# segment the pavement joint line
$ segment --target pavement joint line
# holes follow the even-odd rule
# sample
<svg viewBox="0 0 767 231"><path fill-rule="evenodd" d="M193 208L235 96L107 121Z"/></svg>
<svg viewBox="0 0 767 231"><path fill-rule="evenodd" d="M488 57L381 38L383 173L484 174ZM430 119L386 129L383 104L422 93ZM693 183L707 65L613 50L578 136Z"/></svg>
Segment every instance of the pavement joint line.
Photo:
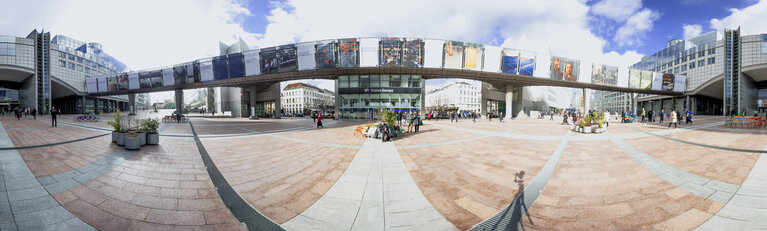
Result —
<svg viewBox="0 0 767 231"><path fill-rule="evenodd" d="M211 181L212 181L221 200L228 209L240 222L245 223L249 230L284 230L281 226L265 216L251 205L235 190L232 187L218 169L206 150L195 130L191 119L189 123L197 147Z"/></svg>
<svg viewBox="0 0 767 231"><path fill-rule="evenodd" d="M26 181L32 183L26 189L1 191L0 194L5 194L8 200L0 203L5 208L9 208L11 222L0 222L0 230L8 230L27 229L34 227L41 229L56 229L58 221L49 223L45 223L48 219L39 220L37 219L30 220L24 218L29 218L43 216L53 213L57 218L66 217L66 221L82 230L97 230L71 213L57 201L55 206L51 207L41 203L32 204L32 207L16 208L12 206L13 202L43 198L48 201L55 200L43 187L31 171L26 163L16 149L11 150L0 150L0 168L2 180L5 187L9 183L15 183ZM0 143L6 144L14 146L1 121L0 123ZM16 210L23 209L23 213ZM21 192L25 194L18 194Z"/></svg>
<svg viewBox="0 0 767 231"><path fill-rule="evenodd" d="M533 205L535 201L540 194L555 170L569 140L572 131L568 131L564 139L561 140L557 148L542 168L522 191L517 193L512 202L505 208L493 216L475 225L469 229L473 231L496 230L517 230L520 221ZM526 207L523 213L521 206Z"/></svg>
<svg viewBox="0 0 767 231"><path fill-rule="evenodd" d="M729 151L740 152L759 153L763 153L761 154L767 153L767 150L760 150L746 149L734 148L717 146L694 142L678 139L661 135L644 131L638 130L639 131L647 134L666 139L677 142L693 145L709 148L722 150Z"/></svg>
<svg viewBox="0 0 767 231"><path fill-rule="evenodd" d="M92 139L104 136L109 135L109 133L104 133L106 134L101 134L93 136L78 139L65 141L54 143L35 145L26 146L14 147L0 147L0 150L10 150L29 149L47 147L65 144L78 142Z"/></svg>
<svg viewBox="0 0 767 231"><path fill-rule="evenodd" d="M711 230L744 230L748 229L759 230L763 230L767 229L767 222L764 221L767 219L767 203L763 203L767 200L767 196L762 192L754 194L747 191L757 189L767 189L767 154L762 153L759 157L741 186L717 213L695 229L696 231ZM741 200L752 205L757 208L746 208L740 205L733 203L733 200ZM763 150L767 150L766 144Z"/></svg>
<svg viewBox="0 0 767 231"><path fill-rule="evenodd" d="M322 146L341 148L352 149L357 149L361 147L360 145L353 145L337 144L324 142L309 140L290 137L281 136L273 134L264 134L266 135L277 138L285 140L294 141L294 142L310 144Z"/></svg>
<svg viewBox="0 0 767 231"><path fill-rule="evenodd" d="M477 140L489 137L493 137L489 135L485 135L483 136L479 136L462 139L449 141L445 142L435 143L424 144L406 145L398 146L397 149L410 149L425 148L438 146L454 144Z"/></svg>
<svg viewBox="0 0 767 231"><path fill-rule="evenodd" d="M129 159L140 151L118 150L112 154L101 159L75 169L57 174L37 178L45 189L51 194L53 194L71 189L96 178L117 167L124 161ZM60 187L61 183L68 182L71 184L63 184L65 187ZM101 172L105 169L99 167L105 167L107 171ZM77 183L72 183L70 180L73 180ZM105 160L103 163L100 161Z"/></svg>

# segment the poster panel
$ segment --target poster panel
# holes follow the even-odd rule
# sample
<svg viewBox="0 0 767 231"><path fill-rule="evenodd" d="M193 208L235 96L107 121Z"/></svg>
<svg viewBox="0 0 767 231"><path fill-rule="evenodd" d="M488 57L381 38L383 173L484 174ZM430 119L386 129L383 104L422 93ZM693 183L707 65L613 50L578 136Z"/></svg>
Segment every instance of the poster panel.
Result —
<svg viewBox="0 0 767 231"><path fill-rule="evenodd" d="M154 71L150 71L151 83L151 87L155 88L156 87L162 87L163 85L163 71L161 70L156 70Z"/></svg>
<svg viewBox="0 0 767 231"><path fill-rule="evenodd" d="M537 56L535 67L534 77L546 78L550 78L551 55L542 54Z"/></svg>
<svg viewBox="0 0 767 231"><path fill-rule="evenodd" d="M122 74L118 74L117 79L118 77L118 90L122 91L125 90L129 90L129 86L128 75L127 73L120 73Z"/></svg>
<svg viewBox="0 0 767 231"><path fill-rule="evenodd" d="M405 39L402 48L402 66L407 67L423 67L424 65L423 56L424 58L424 48L423 50L424 42L422 39Z"/></svg>
<svg viewBox="0 0 767 231"><path fill-rule="evenodd" d="M296 46L294 44L279 46L278 58L279 60L279 72L291 72L296 71L298 67L297 56Z"/></svg>
<svg viewBox="0 0 767 231"><path fill-rule="evenodd" d="M447 41L444 47L444 61L443 68L459 69L463 69L463 60L464 46L463 42L455 41Z"/></svg>
<svg viewBox="0 0 767 231"><path fill-rule="evenodd" d="M98 81L97 79L98 85L98 92L106 92L108 89L107 77L98 77Z"/></svg>
<svg viewBox="0 0 767 231"><path fill-rule="evenodd" d="M323 69L336 68L336 47L335 40L326 40L317 42L316 47L316 68Z"/></svg>
<svg viewBox="0 0 767 231"><path fill-rule="evenodd" d="M519 60L519 67L518 74L522 76L533 76L534 71L535 67L535 57L531 55L532 56L527 56L521 54Z"/></svg>
<svg viewBox="0 0 767 231"><path fill-rule="evenodd" d="M629 69L625 67L619 67L618 73L618 77L617 86L621 87L625 87L628 88L629 86Z"/></svg>
<svg viewBox="0 0 767 231"><path fill-rule="evenodd" d="M94 93L98 92L98 79L96 78L87 78L86 81L86 89L88 93Z"/></svg>
<svg viewBox="0 0 767 231"><path fill-rule="evenodd" d="M242 53L236 53L232 54L228 55L229 74L229 78L235 78L244 77L245 75L244 61Z"/></svg>
<svg viewBox="0 0 767 231"><path fill-rule="evenodd" d="M465 43L464 56L464 69L473 70L480 70L482 67L482 61L483 45L479 44L469 43Z"/></svg>
<svg viewBox="0 0 767 231"><path fill-rule="evenodd" d="M151 88L151 76L150 72L139 72L138 75L140 88L144 89L147 88Z"/></svg>
<svg viewBox="0 0 767 231"><path fill-rule="evenodd" d="M686 89L686 75L675 75L674 78L674 86L673 91L678 92L684 92Z"/></svg>
<svg viewBox="0 0 767 231"><path fill-rule="evenodd" d="M171 68L163 68L162 71L163 86L172 86L174 83L175 82L173 74L173 69Z"/></svg>
<svg viewBox="0 0 767 231"><path fill-rule="evenodd" d="M272 47L268 48L260 49L261 73L268 74L277 73L279 66L278 56L277 53L278 51L276 47Z"/></svg>
<svg viewBox="0 0 767 231"><path fill-rule="evenodd" d="M243 52L244 58L245 72L246 76L252 76L261 74L260 63L259 50L251 50L253 51L249 51Z"/></svg>
<svg viewBox="0 0 767 231"><path fill-rule="evenodd" d="M137 72L130 72L132 73L128 73L128 79L129 83L128 85L130 90L132 90L139 89L140 87L139 83L138 74Z"/></svg>
<svg viewBox="0 0 767 231"><path fill-rule="evenodd" d="M315 42L304 42L306 43L301 43L297 45L298 69L299 70L314 70L317 63L315 59Z"/></svg>
<svg viewBox="0 0 767 231"><path fill-rule="evenodd" d="M378 58L379 38L361 38L359 43L360 55L360 67L374 67L378 65Z"/></svg>
<svg viewBox="0 0 767 231"><path fill-rule="evenodd" d="M578 77L580 69L580 62L579 60L564 58L565 57L552 56L551 60L550 71L550 78L553 79L570 81L574 82L578 81Z"/></svg>
<svg viewBox="0 0 767 231"><path fill-rule="evenodd" d="M629 69L629 79L628 86L629 88L638 89L640 88L641 74L641 70L633 69Z"/></svg>
<svg viewBox="0 0 767 231"><path fill-rule="evenodd" d="M107 76L108 90L109 91L111 92L119 90L118 89L118 80L117 76L109 76L108 78Z"/></svg>
<svg viewBox="0 0 767 231"><path fill-rule="evenodd" d="M201 61L199 62L200 80L202 82L209 81L213 80L213 72L212 63L210 59L206 59L208 60Z"/></svg>
<svg viewBox="0 0 767 231"><path fill-rule="evenodd" d="M228 69L227 58L226 54L221 56L213 57L212 61L214 77L215 80L227 79L229 77L228 74Z"/></svg>
<svg viewBox="0 0 767 231"><path fill-rule="evenodd" d="M673 74L669 74L665 73L662 76L662 89L660 90L667 91L673 91L675 86L675 77Z"/></svg>
<svg viewBox="0 0 767 231"><path fill-rule="evenodd" d="M584 68L581 68L579 73L578 76L583 76L583 78L578 78L577 82L588 83L592 82L591 81L590 77L591 73L591 69L587 67L592 67L592 62L585 61L581 61Z"/></svg>
<svg viewBox="0 0 767 231"><path fill-rule="evenodd" d="M338 39L338 67L343 68L358 67L359 59L359 42L355 37L350 39Z"/></svg>
<svg viewBox="0 0 767 231"><path fill-rule="evenodd" d="M641 73L640 89L651 89L652 83L652 72L650 71L642 70Z"/></svg>
<svg viewBox="0 0 767 231"><path fill-rule="evenodd" d="M402 40L399 38L382 38L380 44L380 54L379 67L392 67L401 66L402 52Z"/></svg>
<svg viewBox="0 0 767 231"><path fill-rule="evenodd" d="M188 74L187 73L186 66L182 66L177 66L173 67L173 73L174 81L174 85L184 84L186 83Z"/></svg>
<svg viewBox="0 0 767 231"><path fill-rule="evenodd" d="M658 72L653 72L652 77L652 84L651 89L654 90L661 90L663 79L663 74Z"/></svg>
<svg viewBox="0 0 767 231"><path fill-rule="evenodd" d="M424 43L424 67L431 68L441 68L443 63L443 54L444 40L438 40L426 39Z"/></svg>
<svg viewBox="0 0 767 231"><path fill-rule="evenodd" d="M519 52L514 50L509 49L505 49L502 51L501 62L501 72L507 74L514 74L514 75L518 74L519 58Z"/></svg>
<svg viewBox="0 0 767 231"><path fill-rule="evenodd" d="M500 47L490 46L486 46L484 50L483 66L482 70L486 72L498 72L500 71L501 55L501 49Z"/></svg>
<svg viewBox="0 0 767 231"><path fill-rule="evenodd" d="M600 84L613 85L613 86L617 85L618 75L618 66L611 66L603 64L593 63L592 68L592 77L591 82L593 83Z"/></svg>

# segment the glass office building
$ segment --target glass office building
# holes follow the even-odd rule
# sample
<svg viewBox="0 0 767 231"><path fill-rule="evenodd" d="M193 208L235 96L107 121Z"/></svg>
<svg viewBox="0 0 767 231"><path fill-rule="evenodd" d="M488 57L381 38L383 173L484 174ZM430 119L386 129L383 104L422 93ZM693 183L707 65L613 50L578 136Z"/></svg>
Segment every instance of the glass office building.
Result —
<svg viewBox="0 0 767 231"><path fill-rule="evenodd" d="M386 110L413 112L420 112L422 110L423 102L424 81L422 77L417 75L352 75L348 76L340 76L337 80L337 106L340 118L361 119L380 119L381 111Z"/></svg>

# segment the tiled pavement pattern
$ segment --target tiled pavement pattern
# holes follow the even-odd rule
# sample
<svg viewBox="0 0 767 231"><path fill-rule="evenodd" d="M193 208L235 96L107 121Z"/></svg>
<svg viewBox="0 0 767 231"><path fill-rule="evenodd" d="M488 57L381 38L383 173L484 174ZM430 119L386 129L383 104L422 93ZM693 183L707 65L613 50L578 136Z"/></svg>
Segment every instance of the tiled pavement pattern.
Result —
<svg viewBox="0 0 767 231"><path fill-rule="evenodd" d="M695 230L767 230L767 154L761 154L753 168L746 179L730 201L713 217ZM763 148L767 151L767 145Z"/></svg>
<svg viewBox="0 0 767 231"><path fill-rule="evenodd" d="M99 160L75 169L64 172L54 175L37 178L38 180L49 193L53 194L67 190L85 183L94 179L104 174L123 163L127 159L131 158L138 151L120 150L113 154Z"/></svg>
<svg viewBox="0 0 767 231"><path fill-rule="evenodd" d="M16 150L1 150L0 155L0 189L0 224L0 230L95 230L92 226L87 224L59 204L43 187L37 180ZM14 146L4 128L0 121L0 147L10 147Z"/></svg>
<svg viewBox="0 0 767 231"><path fill-rule="evenodd" d="M400 158L392 142L383 143L374 139L367 139L342 175L320 199L296 217L284 223L283 227L289 230L309 230L313 229L334 230L454 230L453 225L442 217L430 204L423 195Z"/></svg>

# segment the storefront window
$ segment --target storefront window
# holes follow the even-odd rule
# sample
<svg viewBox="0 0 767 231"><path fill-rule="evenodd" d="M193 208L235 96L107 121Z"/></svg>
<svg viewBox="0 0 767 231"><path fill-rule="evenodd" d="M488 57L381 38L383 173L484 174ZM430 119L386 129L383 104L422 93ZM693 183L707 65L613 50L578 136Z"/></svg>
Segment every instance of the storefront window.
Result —
<svg viewBox="0 0 767 231"><path fill-rule="evenodd" d="M338 78L339 94L339 113L342 118L367 119L379 119L380 115L383 110L403 111L420 111L422 104L422 93L423 79L419 76L379 75L362 75L360 76L341 76ZM342 83L348 80L348 85Z"/></svg>

